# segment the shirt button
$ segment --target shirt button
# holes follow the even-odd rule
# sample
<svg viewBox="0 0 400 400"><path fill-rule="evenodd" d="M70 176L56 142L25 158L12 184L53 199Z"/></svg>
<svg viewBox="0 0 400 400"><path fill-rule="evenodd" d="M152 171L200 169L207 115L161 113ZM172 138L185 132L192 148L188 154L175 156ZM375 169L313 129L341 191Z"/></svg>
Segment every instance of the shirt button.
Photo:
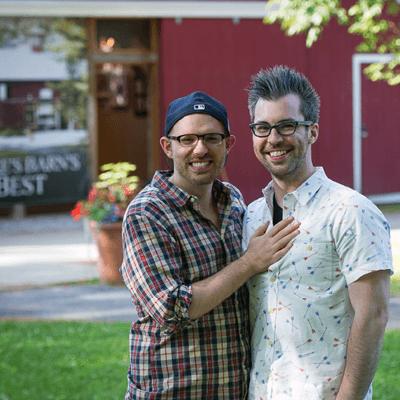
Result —
<svg viewBox="0 0 400 400"><path fill-rule="evenodd" d="M191 197L190 200L191 203L194 203L195 202L195 198Z"/></svg>
<svg viewBox="0 0 400 400"><path fill-rule="evenodd" d="M277 279L274 277L273 277L269 280L272 282L273 282Z"/></svg>
<svg viewBox="0 0 400 400"><path fill-rule="evenodd" d="M310 251L312 250L312 246L307 246L307 250Z"/></svg>

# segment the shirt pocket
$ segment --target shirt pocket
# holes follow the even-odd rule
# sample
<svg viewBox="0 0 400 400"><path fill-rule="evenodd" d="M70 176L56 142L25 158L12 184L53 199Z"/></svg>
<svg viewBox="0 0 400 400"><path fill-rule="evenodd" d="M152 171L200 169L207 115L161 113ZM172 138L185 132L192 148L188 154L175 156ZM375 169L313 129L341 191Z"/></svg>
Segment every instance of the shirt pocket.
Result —
<svg viewBox="0 0 400 400"><path fill-rule="evenodd" d="M292 263L292 283L299 292L302 292L302 295L314 295L318 296L323 294L332 287L335 271L335 259L337 262L337 257L335 257L335 250L332 243L321 243L314 242L303 244L299 243L296 250L291 253L296 256Z"/></svg>

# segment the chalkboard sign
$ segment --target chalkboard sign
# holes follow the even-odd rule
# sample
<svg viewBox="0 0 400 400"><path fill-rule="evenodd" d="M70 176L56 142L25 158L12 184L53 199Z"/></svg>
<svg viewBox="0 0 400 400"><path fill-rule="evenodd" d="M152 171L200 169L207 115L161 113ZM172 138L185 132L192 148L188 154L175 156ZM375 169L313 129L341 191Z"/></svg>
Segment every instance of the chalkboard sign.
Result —
<svg viewBox="0 0 400 400"><path fill-rule="evenodd" d="M87 135L86 131L53 130L33 133L29 136L0 137L0 208L7 207L17 203L29 205L56 204L73 202L86 198L88 191Z"/></svg>

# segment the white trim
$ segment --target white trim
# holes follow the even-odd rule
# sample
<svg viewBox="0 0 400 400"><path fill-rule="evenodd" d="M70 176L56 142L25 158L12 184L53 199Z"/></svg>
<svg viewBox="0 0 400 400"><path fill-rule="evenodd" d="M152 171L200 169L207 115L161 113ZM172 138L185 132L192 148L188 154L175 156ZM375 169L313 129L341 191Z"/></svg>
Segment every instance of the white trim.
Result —
<svg viewBox="0 0 400 400"><path fill-rule="evenodd" d="M261 19L268 15L266 8L268 2L258 1L176 1L101 1L97 0L89 1L77 1L7 0L0 0L0 17L79 17L86 18L93 17L110 18L114 17L129 18L173 18L177 19L186 18L209 18L232 19L236 22L240 19Z"/></svg>
<svg viewBox="0 0 400 400"><path fill-rule="evenodd" d="M353 104L353 188L362 194L362 87L361 83L362 71L361 64L384 63L391 61L395 56L391 54L353 54L352 61L352 82Z"/></svg>

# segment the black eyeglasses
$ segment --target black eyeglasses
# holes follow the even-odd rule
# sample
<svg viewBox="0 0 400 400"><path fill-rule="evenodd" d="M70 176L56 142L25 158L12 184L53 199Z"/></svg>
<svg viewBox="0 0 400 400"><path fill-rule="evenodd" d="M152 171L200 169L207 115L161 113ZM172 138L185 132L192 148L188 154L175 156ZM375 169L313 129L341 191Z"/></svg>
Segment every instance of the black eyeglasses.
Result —
<svg viewBox="0 0 400 400"><path fill-rule="evenodd" d="M294 134L296 130L298 125L305 126L309 126L314 123L311 121L283 121L279 123L271 126L270 124L262 122L260 123L253 123L249 125L250 129L251 129L253 134L258 137L268 137L274 127L280 135L284 136L288 136Z"/></svg>
<svg viewBox="0 0 400 400"><path fill-rule="evenodd" d="M211 133L207 134L200 135L194 134L189 134L178 136L168 136L169 139L177 140L181 146L186 147L192 147L197 145L199 139L202 139L204 144L207 146L216 146L221 144L226 135L217 133Z"/></svg>

